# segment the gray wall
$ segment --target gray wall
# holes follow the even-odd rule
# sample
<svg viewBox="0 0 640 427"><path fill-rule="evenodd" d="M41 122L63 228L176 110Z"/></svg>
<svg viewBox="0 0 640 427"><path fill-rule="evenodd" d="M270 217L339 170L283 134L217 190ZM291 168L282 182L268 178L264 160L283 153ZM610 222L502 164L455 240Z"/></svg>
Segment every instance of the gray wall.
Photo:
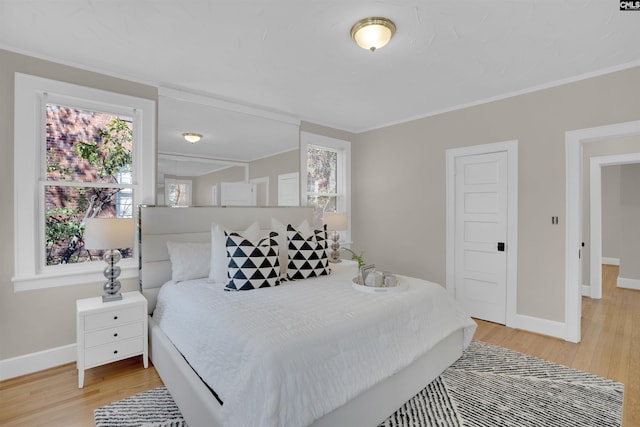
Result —
<svg viewBox="0 0 640 427"><path fill-rule="evenodd" d="M265 177L269 177L269 206L277 206L278 202L278 175L283 174L296 172L300 172L300 150L296 149L254 161L250 163L249 168L250 179L260 178Z"/></svg>
<svg viewBox="0 0 640 427"><path fill-rule="evenodd" d="M640 281L640 164L631 164L621 166L621 171L620 178L621 183L620 192L621 214L620 216L622 232L626 237L620 241L620 270L619 277L627 279L632 279Z"/></svg>
<svg viewBox="0 0 640 427"><path fill-rule="evenodd" d="M193 183L193 205L200 206L207 206L212 204L212 185L218 185L218 199L217 204L220 205L220 191L219 182L245 182L245 168L242 166L233 166L216 172L196 177L192 177Z"/></svg>
<svg viewBox="0 0 640 427"><path fill-rule="evenodd" d="M640 85L630 83L640 79L640 67L630 69L580 81L359 134L352 147L353 233L354 246L365 251L368 260L385 269L445 283L445 149L518 139L519 143L519 196L517 313L560 322L565 321L565 131L587 128L640 119ZM551 218L554 214L560 217L560 225L551 225Z"/></svg>
<svg viewBox="0 0 640 427"><path fill-rule="evenodd" d="M602 254L603 258L620 259L620 239L625 236L621 233L620 210L620 175L621 165L602 167L601 173L602 203Z"/></svg>
<svg viewBox="0 0 640 427"><path fill-rule="evenodd" d="M13 156L14 150L14 73L19 72L124 94L155 100L157 99L157 88L77 69L66 66L0 50L0 149L2 153L0 157L0 201L0 234L5 239L0 247L0 360L43 350L75 343L75 299L102 295L102 283L29 291L14 293L11 279L14 269L14 178ZM137 290L137 280L122 280L123 291Z"/></svg>

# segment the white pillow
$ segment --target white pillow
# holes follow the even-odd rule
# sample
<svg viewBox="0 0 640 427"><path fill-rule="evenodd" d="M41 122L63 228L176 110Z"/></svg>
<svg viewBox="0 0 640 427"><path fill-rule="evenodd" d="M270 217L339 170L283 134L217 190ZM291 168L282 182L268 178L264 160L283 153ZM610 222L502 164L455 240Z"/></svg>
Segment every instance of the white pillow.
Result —
<svg viewBox="0 0 640 427"><path fill-rule="evenodd" d="M211 236L212 240L211 244L210 267L208 274L208 281L216 283L224 283L228 282L228 276L227 271L228 267L228 263L226 251L226 244L225 227L212 222L211 229ZM260 240L260 228L258 222L254 222L245 230L238 233L255 244ZM234 230L226 230L230 232Z"/></svg>
<svg viewBox="0 0 640 427"><path fill-rule="evenodd" d="M277 240L279 249L279 255L280 273L285 278L287 273L288 257L287 225L281 223L276 219L272 217L271 222L273 231L277 232L278 234ZM296 229L305 237L310 235L314 232L306 218L304 219Z"/></svg>
<svg viewBox="0 0 640 427"><path fill-rule="evenodd" d="M191 242L175 242L167 241L166 243L172 267L172 280L177 282L187 280L207 277L210 268L211 250L211 244L207 242L203 243Z"/></svg>

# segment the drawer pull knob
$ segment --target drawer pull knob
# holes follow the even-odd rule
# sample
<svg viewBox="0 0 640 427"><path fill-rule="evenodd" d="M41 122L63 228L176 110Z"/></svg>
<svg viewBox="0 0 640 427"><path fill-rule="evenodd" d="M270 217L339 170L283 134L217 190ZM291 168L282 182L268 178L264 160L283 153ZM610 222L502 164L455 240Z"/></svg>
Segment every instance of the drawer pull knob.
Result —
<svg viewBox="0 0 640 427"><path fill-rule="evenodd" d="M117 337L118 335L118 333L114 333L114 335L112 336Z"/></svg>
<svg viewBox="0 0 640 427"><path fill-rule="evenodd" d="M114 316L114 320L117 320L118 318L118 316Z"/></svg>
<svg viewBox="0 0 640 427"><path fill-rule="evenodd" d="M114 350L114 354L117 354L118 352L118 350Z"/></svg>

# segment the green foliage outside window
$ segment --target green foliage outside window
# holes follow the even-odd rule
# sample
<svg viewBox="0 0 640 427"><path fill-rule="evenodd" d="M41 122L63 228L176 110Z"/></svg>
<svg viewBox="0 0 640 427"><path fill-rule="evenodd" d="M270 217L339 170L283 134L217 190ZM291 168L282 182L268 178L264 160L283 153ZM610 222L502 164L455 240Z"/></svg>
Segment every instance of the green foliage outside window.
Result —
<svg viewBox="0 0 640 427"><path fill-rule="evenodd" d="M130 121L112 115L74 109L62 106L47 105L47 180L45 188L45 231L46 265L64 264L90 261L100 253L95 252L94 256L83 248L83 236L85 219L92 217L112 217L117 215L117 198L122 189L108 184L121 183L123 174L131 173L133 134ZM87 182L105 182L105 187L82 186ZM73 186L55 184L60 181L73 182ZM123 251L123 257L130 256L130 251Z"/></svg>

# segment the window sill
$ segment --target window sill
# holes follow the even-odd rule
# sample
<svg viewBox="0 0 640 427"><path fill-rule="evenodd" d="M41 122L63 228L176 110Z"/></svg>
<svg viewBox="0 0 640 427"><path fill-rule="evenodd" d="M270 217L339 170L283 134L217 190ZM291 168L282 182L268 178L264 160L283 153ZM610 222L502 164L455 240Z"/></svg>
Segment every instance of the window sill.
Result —
<svg viewBox="0 0 640 427"><path fill-rule="evenodd" d="M103 271L105 264L101 262L93 265L77 269L71 268L53 272L49 271L42 273L29 276L17 277L11 278L14 285L14 292L19 292L51 288L96 283L103 283L105 279ZM118 264L121 268L121 274L117 280L136 278L138 277L138 266L136 261L132 260L129 263L124 260Z"/></svg>

